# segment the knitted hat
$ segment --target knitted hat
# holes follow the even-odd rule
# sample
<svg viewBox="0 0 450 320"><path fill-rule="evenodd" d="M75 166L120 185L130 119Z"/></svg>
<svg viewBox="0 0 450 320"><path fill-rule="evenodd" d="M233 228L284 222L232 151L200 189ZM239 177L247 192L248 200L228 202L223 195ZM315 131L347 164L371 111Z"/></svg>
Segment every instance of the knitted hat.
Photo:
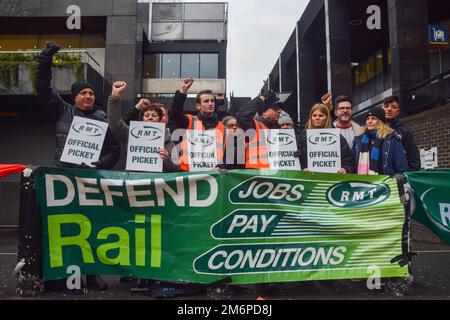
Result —
<svg viewBox="0 0 450 320"><path fill-rule="evenodd" d="M383 122L384 123L386 123L386 117L384 109L380 107L374 107L372 108L371 108L366 116L366 121L369 116L373 116L377 118Z"/></svg>
<svg viewBox="0 0 450 320"><path fill-rule="evenodd" d="M278 101L271 102L269 101L265 101L265 102L261 104L259 108L259 112L257 112L261 115L269 109L273 107L277 107L282 108L284 107L283 103L282 103Z"/></svg>
<svg viewBox="0 0 450 320"><path fill-rule="evenodd" d="M71 86L71 88L72 98L75 99L79 92L87 88L89 88L93 90L95 93L94 87L90 84L86 82L80 81L76 82Z"/></svg>
<svg viewBox="0 0 450 320"><path fill-rule="evenodd" d="M292 124L290 125L294 126L294 123L292 119L288 113L284 111L282 111L280 117L278 121L278 124L281 126L287 124Z"/></svg>

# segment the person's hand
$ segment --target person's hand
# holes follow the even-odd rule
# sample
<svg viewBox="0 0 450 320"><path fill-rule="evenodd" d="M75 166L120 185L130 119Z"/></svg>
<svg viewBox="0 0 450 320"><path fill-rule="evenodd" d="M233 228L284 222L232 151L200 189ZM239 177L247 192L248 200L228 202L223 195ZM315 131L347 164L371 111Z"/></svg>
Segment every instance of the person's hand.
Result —
<svg viewBox="0 0 450 320"><path fill-rule="evenodd" d="M146 99L141 99L137 105L136 104L136 108L140 110L141 111L145 111L143 110L151 105L151 104L150 100Z"/></svg>
<svg viewBox="0 0 450 320"><path fill-rule="evenodd" d="M342 169L344 168L340 169L337 173L338 174L342 174L343 175L347 174L347 173L346 169Z"/></svg>
<svg viewBox="0 0 450 320"><path fill-rule="evenodd" d="M158 153L162 159L164 161L162 162L167 162L169 159L169 153L166 149L162 148L161 147L158 151Z"/></svg>
<svg viewBox="0 0 450 320"><path fill-rule="evenodd" d="M333 109L332 102L332 94L333 93L329 92L322 96L321 100L323 104L327 106L330 111Z"/></svg>
<svg viewBox="0 0 450 320"><path fill-rule="evenodd" d="M279 99L276 93L274 93L271 89L270 91L266 93L263 97L264 97L264 100L262 100L268 103L268 104L272 104L278 101L279 101Z"/></svg>
<svg viewBox="0 0 450 320"><path fill-rule="evenodd" d="M95 168L100 168L104 165L103 164L102 160L98 160L98 161L91 163L91 167L92 166Z"/></svg>
<svg viewBox="0 0 450 320"><path fill-rule="evenodd" d="M94 169L98 167L94 164L97 162L95 162L91 164L83 163L79 166L84 169Z"/></svg>
<svg viewBox="0 0 450 320"><path fill-rule="evenodd" d="M49 56L51 57L58 52L60 48L58 44L56 42L50 41L48 42L47 42L45 46L41 52L42 55Z"/></svg>
<svg viewBox="0 0 450 320"><path fill-rule="evenodd" d="M122 81L115 81L112 87L112 92L111 96L114 97L120 97L122 93L126 88L127 87L127 83Z"/></svg>
<svg viewBox="0 0 450 320"><path fill-rule="evenodd" d="M181 90L181 91L183 94L187 94L188 90L190 89L194 82L194 81L192 77L188 78L187 78L182 81Z"/></svg>

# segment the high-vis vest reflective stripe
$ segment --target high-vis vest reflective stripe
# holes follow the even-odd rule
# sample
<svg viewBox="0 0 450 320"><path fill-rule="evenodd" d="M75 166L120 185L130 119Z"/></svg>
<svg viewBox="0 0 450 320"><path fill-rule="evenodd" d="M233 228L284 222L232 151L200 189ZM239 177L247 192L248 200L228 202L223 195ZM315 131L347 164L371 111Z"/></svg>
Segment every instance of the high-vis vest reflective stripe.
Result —
<svg viewBox="0 0 450 320"><path fill-rule="evenodd" d="M261 122L256 120L254 120L256 130L256 134L249 143L246 143L246 169L268 170L270 167L268 155L268 148L264 136L264 130L269 128Z"/></svg>
<svg viewBox="0 0 450 320"><path fill-rule="evenodd" d="M214 129L216 134L216 149L217 163L219 164L223 163L224 153L224 134L225 128L223 124L219 120L217 127ZM189 157L188 148L187 133L185 136L181 144L180 153L180 170L186 172L190 172L189 163ZM197 116L187 115L188 121L188 125L187 130L191 130L206 131L201 121Z"/></svg>

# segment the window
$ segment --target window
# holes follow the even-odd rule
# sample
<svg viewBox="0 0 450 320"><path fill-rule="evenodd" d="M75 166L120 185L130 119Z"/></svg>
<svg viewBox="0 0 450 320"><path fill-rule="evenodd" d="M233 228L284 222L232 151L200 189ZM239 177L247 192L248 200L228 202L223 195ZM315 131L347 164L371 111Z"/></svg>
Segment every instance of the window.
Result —
<svg viewBox="0 0 450 320"><path fill-rule="evenodd" d="M182 57L181 70L181 78L189 78L187 77L199 78L199 74L200 56L199 54L182 54L181 57Z"/></svg>
<svg viewBox="0 0 450 320"><path fill-rule="evenodd" d="M76 49L99 48L105 48L106 44L105 37L99 34L88 34L84 35L76 34L42 34L40 35L0 35L0 50L3 51L39 50L45 47L46 41L54 41L58 43L62 49Z"/></svg>
<svg viewBox="0 0 450 320"><path fill-rule="evenodd" d="M367 80L367 64L364 60L364 62L360 64L359 71L359 83L362 84L366 82Z"/></svg>
<svg viewBox="0 0 450 320"><path fill-rule="evenodd" d="M181 69L180 60L180 54L163 54L162 57L162 78L180 78L180 67Z"/></svg>
<svg viewBox="0 0 450 320"><path fill-rule="evenodd" d="M375 58L375 74L378 75L383 73L383 54L382 50L380 50L376 53Z"/></svg>
<svg viewBox="0 0 450 320"><path fill-rule="evenodd" d="M212 53L205 54L195 53L188 53L184 54L148 54L144 55L144 67L143 74L144 78L185 78L190 77L208 79L217 79L219 74L218 59L218 54Z"/></svg>
<svg viewBox="0 0 450 320"><path fill-rule="evenodd" d="M183 9L182 4L168 3L154 3L152 7L152 20L156 21L157 20L161 21L162 20L181 20L182 18L182 11Z"/></svg>
<svg viewBox="0 0 450 320"><path fill-rule="evenodd" d="M367 74L367 80L369 80L373 78L375 74L375 69L374 56L372 55L366 60Z"/></svg>
<svg viewBox="0 0 450 320"><path fill-rule="evenodd" d="M143 66L144 64L143 77L146 78L160 78L161 75L160 70L160 61L161 55L147 54L148 55L144 55L144 61Z"/></svg>
<svg viewBox="0 0 450 320"><path fill-rule="evenodd" d="M200 54L200 78L214 79L218 78L218 55L216 54Z"/></svg>

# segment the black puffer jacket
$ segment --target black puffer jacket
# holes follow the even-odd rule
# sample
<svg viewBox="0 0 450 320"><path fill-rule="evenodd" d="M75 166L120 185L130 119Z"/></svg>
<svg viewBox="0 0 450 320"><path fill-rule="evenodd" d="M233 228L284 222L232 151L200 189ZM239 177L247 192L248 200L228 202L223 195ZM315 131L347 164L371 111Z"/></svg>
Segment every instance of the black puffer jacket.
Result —
<svg viewBox="0 0 450 320"><path fill-rule="evenodd" d="M42 106L48 113L52 119L56 120L56 145L55 158L57 167L76 168L80 166L59 161L61 157L73 118L76 116L87 118L107 123L107 114L96 107L90 112L83 111L74 106L67 103L55 91L51 86L52 72L52 57L41 54L38 58L38 63L36 77L36 87L39 100ZM120 153L120 143L115 137L110 129L108 128L100 157L100 163L96 168L108 170L113 168L119 159Z"/></svg>

